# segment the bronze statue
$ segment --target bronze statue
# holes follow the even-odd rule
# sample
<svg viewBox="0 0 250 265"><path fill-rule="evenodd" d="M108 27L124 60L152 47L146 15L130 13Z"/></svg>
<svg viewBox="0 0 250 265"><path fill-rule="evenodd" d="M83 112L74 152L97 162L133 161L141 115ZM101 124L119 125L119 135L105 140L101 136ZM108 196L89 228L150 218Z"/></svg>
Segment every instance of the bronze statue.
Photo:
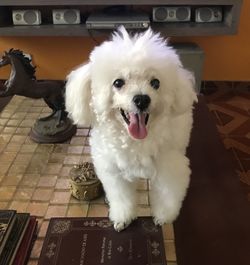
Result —
<svg viewBox="0 0 250 265"><path fill-rule="evenodd" d="M72 136L75 130L67 117L67 113L65 110L65 102L64 98L65 86L65 81L47 80L49 81L37 81L35 75L36 67L32 65L31 59L24 55L22 51L17 49L11 49L7 52L5 52L0 61L0 67L11 65L11 71L8 81L7 79L0 91L0 97L4 97L18 95L36 99L42 98L52 111L52 112L49 116L38 119L32 131L31 136L32 139L39 142L58 142L63 141ZM67 135L62 135L65 130Z"/></svg>

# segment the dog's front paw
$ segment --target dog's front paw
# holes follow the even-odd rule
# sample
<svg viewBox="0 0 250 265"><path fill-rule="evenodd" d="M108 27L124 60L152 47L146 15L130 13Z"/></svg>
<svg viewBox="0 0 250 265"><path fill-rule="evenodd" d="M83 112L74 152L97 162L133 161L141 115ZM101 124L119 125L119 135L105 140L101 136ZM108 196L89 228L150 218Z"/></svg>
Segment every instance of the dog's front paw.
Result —
<svg viewBox="0 0 250 265"><path fill-rule="evenodd" d="M156 207L156 210L154 207L153 212L153 218L155 225L162 225L166 223L173 223L173 222L177 217L179 213L179 209L178 208L166 207Z"/></svg>
<svg viewBox="0 0 250 265"><path fill-rule="evenodd" d="M128 223L122 222L118 222L116 223L115 221L114 225L114 229L118 232L122 231L123 230L129 226L129 225L132 221L132 220Z"/></svg>
<svg viewBox="0 0 250 265"><path fill-rule="evenodd" d="M119 232L128 227L131 222L135 219L137 218L136 213L136 211L132 208L129 207L129 208L119 205L115 204L117 205L110 206L109 217L114 224L114 229Z"/></svg>

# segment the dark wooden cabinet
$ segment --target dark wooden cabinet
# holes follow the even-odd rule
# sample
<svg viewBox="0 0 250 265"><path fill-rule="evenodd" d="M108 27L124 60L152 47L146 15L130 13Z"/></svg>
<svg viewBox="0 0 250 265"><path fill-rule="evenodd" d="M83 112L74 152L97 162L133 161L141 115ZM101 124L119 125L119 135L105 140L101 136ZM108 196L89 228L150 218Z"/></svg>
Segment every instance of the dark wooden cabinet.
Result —
<svg viewBox="0 0 250 265"><path fill-rule="evenodd" d="M0 0L0 36L88 36L89 33L85 25L85 21L89 14L94 11L103 9L109 6L126 6L133 10L142 10L150 15L151 23L151 27L155 30L159 31L168 36L198 36L221 35L237 34L238 25L240 17L240 11L243 0L155 0L142 0L138 1L126 0L111 0L107 1L101 0L19 0ZM223 18L222 22L214 23L198 23L193 20L186 22L152 22L152 12L153 8L158 6L189 6L193 13L196 8L201 7L220 6L223 11ZM21 26L13 25L12 18L12 11L18 9L35 9L40 10L42 17L42 25L33 26L35 25ZM52 10L59 8L75 8L80 10L81 18L81 24L75 25L54 25L52 21ZM103 35L107 33L105 30L94 30L92 33L96 35Z"/></svg>

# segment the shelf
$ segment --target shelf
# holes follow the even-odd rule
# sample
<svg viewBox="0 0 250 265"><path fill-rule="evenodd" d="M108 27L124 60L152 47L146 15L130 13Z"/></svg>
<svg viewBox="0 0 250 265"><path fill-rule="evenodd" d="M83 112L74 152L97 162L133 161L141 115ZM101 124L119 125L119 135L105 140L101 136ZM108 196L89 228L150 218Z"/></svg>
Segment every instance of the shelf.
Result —
<svg viewBox="0 0 250 265"><path fill-rule="evenodd" d="M86 27L84 22L90 11L88 10L93 10L115 5L123 5L128 6L134 10L146 10L151 18L153 7L160 6L174 5L183 6L181 5L189 6L193 9L202 6L219 6L223 8L224 15L223 22L217 23L197 23L192 21L188 22L151 22L151 26L153 30L158 31L167 36L203 36L226 35L236 34L237 32L240 15L242 0L163 0L145 0L137 1L125 0L121 1L113 0L106 1L100 0L48 0L0 0L0 36L84 36L88 36L89 32ZM37 26L18 26L12 25L11 17L13 9L30 9L30 8L40 10L44 19L46 20L42 20L44 24ZM82 23L78 25L53 25L52 22L48 23L49 18L51 20L51 13L53 8L71 8L71 7L79 9L81 13ZM94 36L98 36L105 35L111 32L108 30L91 30L91 34Z"/></svg>

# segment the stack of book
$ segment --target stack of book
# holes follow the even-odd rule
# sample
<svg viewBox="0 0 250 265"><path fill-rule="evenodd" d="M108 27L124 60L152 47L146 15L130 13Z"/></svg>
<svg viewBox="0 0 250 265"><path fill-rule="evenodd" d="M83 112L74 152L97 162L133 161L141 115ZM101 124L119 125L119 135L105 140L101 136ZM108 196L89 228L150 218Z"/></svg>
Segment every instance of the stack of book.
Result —
<svg viewBox="0 0 250 265"><path fill-rule="evenodd" d="M32 246L32 245L37 234L37 221L35 216L32 216L28 213L18 213L14 210L0 210L0 265L22 265L27 264Z"/></svg>

